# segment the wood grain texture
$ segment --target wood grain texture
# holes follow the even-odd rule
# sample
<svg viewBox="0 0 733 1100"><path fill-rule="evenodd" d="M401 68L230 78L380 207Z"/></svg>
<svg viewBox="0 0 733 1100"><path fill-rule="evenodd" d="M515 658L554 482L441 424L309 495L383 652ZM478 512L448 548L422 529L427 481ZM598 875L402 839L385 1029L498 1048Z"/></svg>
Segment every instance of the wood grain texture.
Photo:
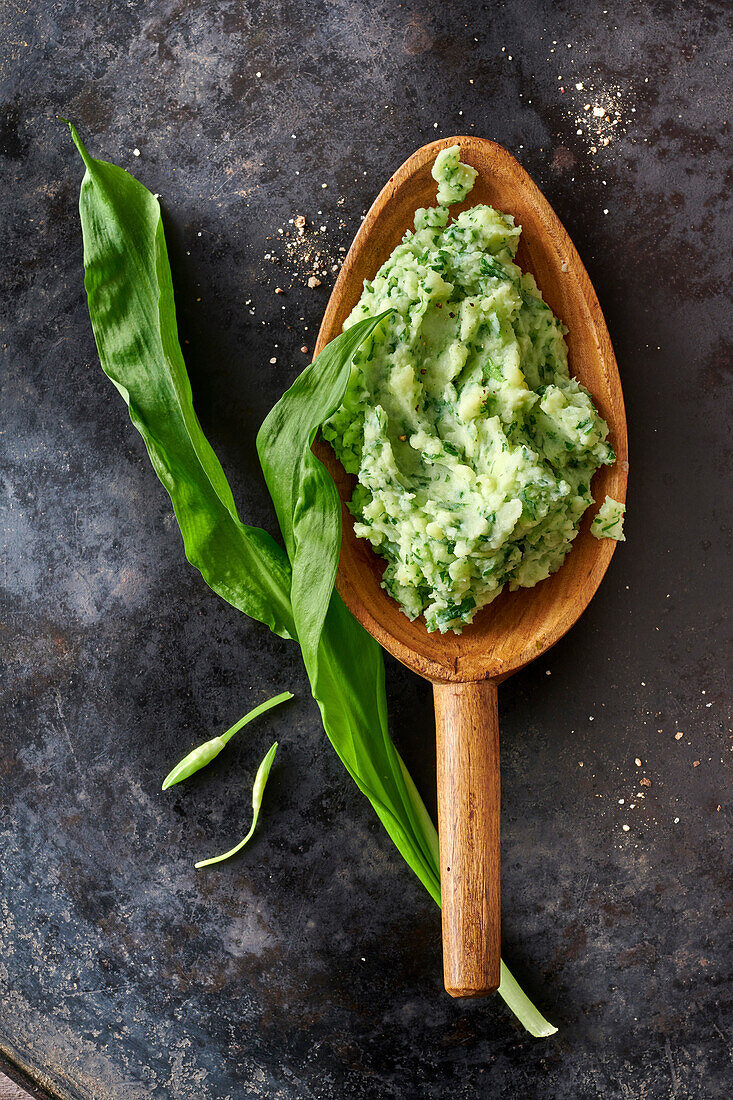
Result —
<svg viewBox="0 0 733 1100"><path fill-rule="evenodd" d="M594 539L589 529L598 504L587 511L570 554L558 572L531 589L504 593L481 612L461 634L429 634L422 619L410 622L380 584L384 564L366 540L356 539L348 506L355 480L346 473L330 447L319 441L315 450L334 478L343 506L343 534L337 589L354 616L397 659L434 684L436 708L445 985L454 997L490 992L499 984L499 762L496 684L549 649L579 618L598 588L616 547L615 541ZM348 253L325 312L314 355L336 336L360 296L364 279L372 277L413 224L415 208L436 204L436 184L430 172L439 150L459 143L461 160L477 169L478 175L467 202L451 207L454 214L475 203L487 203L514 216L523 229L516 262L534 275L548 305L567 326L570 370L589 391L608 426L618 462L595 473L591 490L599 505L608 495L625 502L628 465L625 411L619 375L608 331L592 283L564 227L529 175L506 150L489 140L458 135L428 144L411 156L388 181L370 209Z"/></svg>
<svg viewBox="0 0 733 1100"><path fill-rule="evenodd" d="M31 1100L31 1095L14 1082L0 1072L0 1100Z"/></svg>
<svg viewBox="0 0 733 1100"><path fill-rule="evenodd" d="M490 680L468 683L438 683L434 684L443 941L444 988L454 997L482 996L497 990L500 978L500 785L497 686Z"/></svg>

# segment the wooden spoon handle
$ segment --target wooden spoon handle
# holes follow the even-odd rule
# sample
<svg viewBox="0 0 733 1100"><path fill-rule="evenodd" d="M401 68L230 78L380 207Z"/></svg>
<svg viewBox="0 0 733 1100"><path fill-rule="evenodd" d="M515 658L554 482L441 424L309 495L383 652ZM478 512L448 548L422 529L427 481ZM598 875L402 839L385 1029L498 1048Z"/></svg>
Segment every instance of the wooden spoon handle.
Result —
<svg viewBox="0 0 733 1100"><path fill-rule="evenodd" d="M491 681L459 683L434 683L437 751L438 817L439 825L444 979L446 991L453 997L485 996L498 988L500 977L500 787L497 685Z"/></svg>

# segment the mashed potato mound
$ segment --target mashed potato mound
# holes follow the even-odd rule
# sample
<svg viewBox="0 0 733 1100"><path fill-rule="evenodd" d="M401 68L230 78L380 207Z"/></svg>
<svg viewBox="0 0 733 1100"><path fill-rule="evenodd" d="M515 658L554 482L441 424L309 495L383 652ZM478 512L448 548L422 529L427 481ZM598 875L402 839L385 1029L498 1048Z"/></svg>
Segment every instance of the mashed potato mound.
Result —
<svg viewBox="0 0 733 1100"><path fill-rule="evenodd" d="M357 535L368 540L387 563L382 583L411 620L423 614L428 631L459 631L504 588L531 587L557 570L570 550L584 512L593 502L589 484L596 468L616 461L605 425L586 390L569 375L564 327L543 300L533 278L513 263L521 230L511 217L483 204L464 211L449 223L449 204L465 199L477 173L459 162L459 146L441 151L432 172L438 183L438 207L417 210L414 225L365 289L344 327L390 308L394 310L355 355L344 404L323 427L323 434L358 483L350 505Z"/></svg>

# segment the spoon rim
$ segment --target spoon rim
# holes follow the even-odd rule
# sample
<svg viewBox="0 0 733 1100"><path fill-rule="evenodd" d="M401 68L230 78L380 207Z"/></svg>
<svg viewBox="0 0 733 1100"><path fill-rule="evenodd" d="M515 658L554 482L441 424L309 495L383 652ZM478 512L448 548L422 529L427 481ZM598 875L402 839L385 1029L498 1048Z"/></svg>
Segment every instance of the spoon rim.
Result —
<svg viewBox="0 0 733 1100"><path fill-rule="evenodd" d="M585 304L586 326L596 342L595 355L606 377L606 396L613 396L613 442L617 457L614 467L613 497L625 503L628 474L626 418L620 377L608 330L593 284L565 227L529 174L505 148L486 138L458 135L433 141L417 149L388 180L374 200L354 238L334 285L320 327L314 351L314 359L336 334L337 317L354 277L353 269L371 239L375 225L400 190L444 148L459 144L462 159L471 164L471 151L503 161L503 170L513 176L540 213L540 220L556 253L564 255L563 279L570 275L576 284L572 293ZM438 652L442 642L452 636L428 632L422 617L411 624L394 599L382 589L378 607L393 605L404 622L396 634L394 615L391 630L367 607L344 562L344 543L352 518L346 506L346 485L350 482L333 450L321 439L314 445L317 455L335 478L342 502L344 537L336 584L337 590L353 615L392 655L431 682L465 682L489 679L499 682L546 652L572 627L593 599L617 547L614 539L596 539L588 533L591 518L602 502L599 498L584 514L579 534L597 543L581 599L571 595L567 603L572 612L557 618L551 629L528 641L510 662L491 652L480 657L473 650L462 657L453 642L453 654ZM506 589L493 603L482 609L473 625L466 626L458 639L469 640L477 620L499 602L532 593L561 574L577 548L574 544L559 570L532 588L509 593ZM428 652L417 650L406 635L413 632L416 622L429 642ZM469 196L465 202L451 206L451 215L476 203ZM382 561L369 546L377 570ZM402 231L411 228L411 215ZM577 377L571 360L571 376Z"/></svg>

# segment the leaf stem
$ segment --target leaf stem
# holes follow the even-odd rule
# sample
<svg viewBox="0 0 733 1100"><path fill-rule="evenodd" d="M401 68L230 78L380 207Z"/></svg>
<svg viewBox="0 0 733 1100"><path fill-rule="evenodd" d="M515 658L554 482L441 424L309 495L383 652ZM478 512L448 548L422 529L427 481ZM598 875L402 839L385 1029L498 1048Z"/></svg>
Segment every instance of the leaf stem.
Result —
<svg viewBox="0 0 733 1100"><path fill-rule="evenodd" d="M557 1028L547 1021L523 991L503 961L501 962L499 994L519 1021L533 1037L542 1038L551 1036L557 1032Z"/></svg>
<svg viewBox="0 0 733 1100"><path fill-rule="evenodd" d="M254 781L252 798L253 812L252 824L247 834L235 847L220 855L199 861L195 864L195 868L199 869L225 861L236 854L247 844L254 834L265 788L274 757L279 744L275 741L260 764Z"/></svg>

